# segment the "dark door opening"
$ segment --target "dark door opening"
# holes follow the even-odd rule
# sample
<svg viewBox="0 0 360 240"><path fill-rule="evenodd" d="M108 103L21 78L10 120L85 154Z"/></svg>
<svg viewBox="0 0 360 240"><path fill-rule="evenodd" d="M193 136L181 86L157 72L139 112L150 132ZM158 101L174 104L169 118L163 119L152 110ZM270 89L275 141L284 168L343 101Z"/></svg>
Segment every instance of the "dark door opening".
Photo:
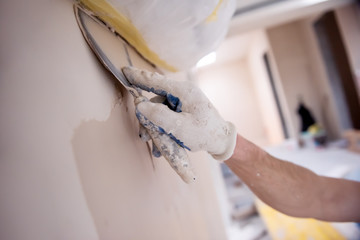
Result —
<svg viewBox="0 0 360 240"><path fill-rule="evenodd" d="M344 45L339 27L334 13L333 11L325 14L314 24L314 27L321 52L326 68L329 83L334 97L337 110L339 114L341 127L344 130L353 128L360 129L360 105L357 90L351 69L348 56Z"/></svg>

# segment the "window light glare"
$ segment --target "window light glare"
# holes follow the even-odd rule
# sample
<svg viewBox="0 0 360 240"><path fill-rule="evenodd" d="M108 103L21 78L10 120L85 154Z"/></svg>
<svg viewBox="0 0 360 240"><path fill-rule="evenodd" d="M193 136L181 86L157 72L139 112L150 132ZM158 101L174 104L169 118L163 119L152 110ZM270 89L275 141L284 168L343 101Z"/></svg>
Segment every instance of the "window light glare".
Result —
<svg viewBox="0 0 360 240"><path fill-rule="evenodd" d="M216 60L216 52L211 52L211 53L205 56L201 59L200 59L196 65L197 68L203 67L210 64L214 63Z"/></svg>

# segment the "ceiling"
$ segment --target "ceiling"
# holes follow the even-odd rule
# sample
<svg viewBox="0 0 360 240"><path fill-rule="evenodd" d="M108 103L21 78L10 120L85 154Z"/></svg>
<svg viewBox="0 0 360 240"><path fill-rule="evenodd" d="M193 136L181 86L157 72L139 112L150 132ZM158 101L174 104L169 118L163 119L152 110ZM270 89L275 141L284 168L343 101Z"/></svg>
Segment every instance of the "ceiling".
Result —
<svg viewBox="0 0 360 240"><path fill-rule="evenodd" d="M223 63L245 58L254 39L254 32L269 27L302 18L312 14L318 14L324 11L344 5L353 2L350 0L237 0L237 9L232 20L227 38L223 42L217 50L217 57L216 64L223 64Z"/></svg>
<svg viewBox="0 0 360 240"><path fill-rule="evenodd" d="M254 36L253 33L248 33L244 34L240 34L231 38L225 39L224 41L217 50L216 53L217 53L216 60L216 64L220 64L220 65L225 63L234 61L239 59L243 59L247 56L248 50L250 46L253 41Z"/></svg>
<svg viewBox="0 0 360 240"><path fill-rule="evenodd" d="M230 36L251 30L270 27L287 22L296 20L310 15L317 14L357 1L353 0L237 0L237 8L231 23L228 36Z"/></svg>
<svg viewBox="0 0 360 240"><path fill-rule="evenodd" d="M251 11L268 6L275 3L285 1L290 1L288 0L237 0L236 3L236 10L234 16L247 12Z"/></svg>

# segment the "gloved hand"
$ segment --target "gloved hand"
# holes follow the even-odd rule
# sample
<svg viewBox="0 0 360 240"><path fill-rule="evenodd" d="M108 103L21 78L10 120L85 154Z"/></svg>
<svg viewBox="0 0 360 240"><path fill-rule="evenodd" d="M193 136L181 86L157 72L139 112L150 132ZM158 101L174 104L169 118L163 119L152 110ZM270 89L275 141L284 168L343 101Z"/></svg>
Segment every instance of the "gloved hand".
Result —
<svg viewBox="0 0 360 240"><path fill-rule="evenodd" d="M210 153L216 160L228 160L232 155L235 147L237 134L235 126L231 123L223 120L217 111L208 99L203 93L194 83L186 81L187 82L173 81L168 79L164 76L159 74L137 69L132 67L124 67L123 71L130 83L139 88L167 98L169 103L178 111L170 110L169 106L159 103L155 103L148 101L138 101L136 109L138 113L137 116L142 116L151 123L143 127L147 128L155 126L166 133L180 145L192 151L204 150Z"/></svg>

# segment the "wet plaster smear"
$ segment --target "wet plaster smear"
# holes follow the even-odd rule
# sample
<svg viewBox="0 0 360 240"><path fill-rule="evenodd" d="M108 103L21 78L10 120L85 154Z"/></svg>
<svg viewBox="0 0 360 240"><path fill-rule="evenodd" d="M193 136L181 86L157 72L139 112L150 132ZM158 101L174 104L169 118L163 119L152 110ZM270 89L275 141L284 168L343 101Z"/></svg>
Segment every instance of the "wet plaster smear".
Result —
<svg viewBox="0 0 360 240"><path fill-rule="evenodd" d="M218 239L225 236L221 225L215 198L212 194L208 174L200 172L198 182L191 185L186 185L171 168L164 158L155 159L153 164L147 146L139 138L137 133L138 128L131 96L126 94L125 100L115 105L108 119L104 121L91 120L82 122L80 126L75 130L72 140L73 150L81 181L87 202L95 223L100 239Z"/></svg>

